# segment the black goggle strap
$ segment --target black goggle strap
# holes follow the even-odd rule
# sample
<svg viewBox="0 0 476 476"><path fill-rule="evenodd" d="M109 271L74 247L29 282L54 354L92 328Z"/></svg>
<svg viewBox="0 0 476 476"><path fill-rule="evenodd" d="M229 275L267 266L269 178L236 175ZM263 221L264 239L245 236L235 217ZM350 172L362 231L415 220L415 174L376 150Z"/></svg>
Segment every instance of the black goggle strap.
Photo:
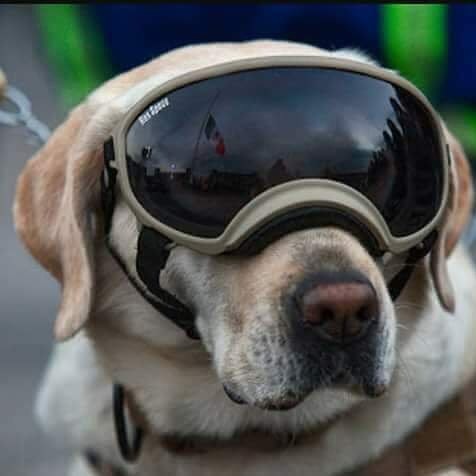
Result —
<svg viewBox="0 0 476 476"><path fill-rule="evenodd" d="M392 300L395 301L400 295L411 276L416 263L426 256L435 243L439 232L435 230L429 234L421 243L410 250L401 270L391 279L387 286Z"/></svg>
<svg viewBox="0 0 476 476"><path fill-rule="evenodd" d="M111 254L128 278L138 291L152 306L186 332L187 336L193 339L200 339L194 323L195 317L191 310L184 305L173 295L160 286L160 272L164 268L170 253L169 246L171 242L161 234L147 227L142 227L139 237L136 264L138 275L147 287L147 293L135 278L129 273L125 264L110 243L109 236L116 199L115 194L117 171L111 164L114 159L114 153L112 137L104 145L104 168L101 178L101 197L104 216L104 226L106 245Z"/></svg>
<svg viewBox="0 0 476 476"><path fill-rule="evenodd" d="M104 221L104 230L106 238L108 237L112 223L112 218L115 206L116 197L115 196L115 191L117 176L117 169L111 165L114 160L114 150L112 137L104 143L104 168L102 173L100 182L101 188L101 198Z"/></svg>
<svg viewBox="0 0 476 476"><path fill-rule="evenodd" d="M151 302L158 310L184 330L189 338L199 340L200 338L195 326L195 317L193 312L178 300L175 296L164 289L160 285L160 271L164 268L170 253L169 245L172 243L161 234L147 227L142 227L139 237L137 255L136 266L138 274L141 279L146 285L149 291L160 300ZM157 267L159 267L159 275L157 272Z"/></svg>
<svg viewBox="0 0 476 476"><path fill-rule="evenodd" d="M377 241L367 228L351 215L343 210L337 210L334 208L328 208L324 206L310 206L287 212L284 216L279 216L258 229L235 250L229 252L230 254L249 255L257 254L273 242L289 233L319 227L324 227L331 226L346 230L358 239L365 248L375 257L381 256L383 253L380 249Z"/></svg>

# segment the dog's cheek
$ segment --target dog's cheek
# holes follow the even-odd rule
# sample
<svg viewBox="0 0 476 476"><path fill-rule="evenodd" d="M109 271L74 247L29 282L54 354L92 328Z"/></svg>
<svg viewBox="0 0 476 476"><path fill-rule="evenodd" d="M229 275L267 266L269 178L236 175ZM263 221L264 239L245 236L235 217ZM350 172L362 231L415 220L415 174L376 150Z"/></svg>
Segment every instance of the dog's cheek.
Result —
<svg viewBox="0 0 476 476"><path fill-rule="evenodd" d="M398 349L397 348L397 330L398 326L395 312L394 305L386 289L384 281L378 284L380 284L378 293L382 308L381 312L382 324L382 328L381 332L382 336L381 341L381 348L378 371L379 372L381 381L387 385L389 385L392 379L396 363Z"/></svg>
<svg viewBox="0 0 476 476"><path fill-rule="evenodd" d="M376 263L376 266L372 265L368 270L368 274L377 292L378 300L380 304L381 334L381 345L378 369L381 381L388 385L392 378L396 364L397 354L397 337L398 323L395 309L395 305L390 296L384 276L384 272L385 268L380 263Z"/></svg>
<svg viewBox="0 0 476 476"><path fill-rule="evenodd" d="M216 313L199 313L196 317L195 324L201 338L202 343L207 351L213 358L215 365L216 366L221 355L225 353L229 340L226 330L223 325L222 319L220 319L220 315L223 315L220 309L223 306L217 306Z"/></svg>
<svg viewBox="0 0 476 476"><path fill-rule="evenodd" d="M193 251L178 246L172 251L161 281L164 287L170 290L185 304L189 306L195 313L195 324L205 348L213 358L215 366L219 365L220 356L226 352L230 339L230 321L233 314L230 310L230 281L233 275L231 270L224 269L220 259L199 254Z"/></svg>

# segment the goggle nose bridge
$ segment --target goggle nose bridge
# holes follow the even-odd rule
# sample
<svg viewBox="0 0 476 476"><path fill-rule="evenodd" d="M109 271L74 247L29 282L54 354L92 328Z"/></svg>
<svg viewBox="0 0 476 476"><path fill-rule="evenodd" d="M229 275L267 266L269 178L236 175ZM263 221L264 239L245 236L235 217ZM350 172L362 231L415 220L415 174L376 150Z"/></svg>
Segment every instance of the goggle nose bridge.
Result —
<svg viewBox="0 0 476 476"><path fill-rule="evenodd" d="M265 223L242 241L236 248L225 253L244 256L257 254L273 242L290 233L314 228L331 227L336 227L349 232L360 241L363 246L375 257L381 257L385 251L380 246L378 241L368 228L359 220L346 211L330 206L307 206L282 213Z"/></svg>

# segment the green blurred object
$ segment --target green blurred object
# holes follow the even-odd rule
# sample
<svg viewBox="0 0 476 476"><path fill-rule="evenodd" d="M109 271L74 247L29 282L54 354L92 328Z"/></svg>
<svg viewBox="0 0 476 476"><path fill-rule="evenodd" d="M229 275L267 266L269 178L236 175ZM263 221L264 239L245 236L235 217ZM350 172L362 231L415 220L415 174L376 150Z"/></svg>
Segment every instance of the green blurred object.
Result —
<svg viewBox="0 0 476 476"><path fill-rule="evenodd" d="M386 61L389 66L397 70L425 92L431 98L438 90L445 75L447 54L447 4L386 4L382 7L382 30L383 34L382 41Z"/></svg>
<svg viewBox="0 0 476 476"><path fill-rule="evenodd" d="M386 4L381 6L381 37L386 63L389 67L396 70L415 84L433 101L438 94L447 71L448 41L448 5L442 4ZM476 110L468 106L456 105L447 105L441 108L442 115L449 127L461 141L467 153L473 161L476 161Z"/></svg>
<svg viewBox="0 0 476 476"><path fill-rule="evenodd" d="M108 61L102 38L93 21L88 14L87 6L74 4L45 4L36 6L36 11L47 55L57 73L60 89L61 98L65 109L69 109L80 102L92 90L112 75L112 69Z"/></svg>

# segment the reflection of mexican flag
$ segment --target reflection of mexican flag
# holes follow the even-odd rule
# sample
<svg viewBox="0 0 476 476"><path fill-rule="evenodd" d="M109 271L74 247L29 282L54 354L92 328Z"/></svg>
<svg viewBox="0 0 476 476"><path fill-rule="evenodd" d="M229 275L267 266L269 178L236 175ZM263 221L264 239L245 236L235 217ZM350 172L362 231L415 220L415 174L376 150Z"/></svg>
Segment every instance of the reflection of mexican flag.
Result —
<svg viewBox="0 0 476 476"><path fill-rule="evenodd" d="M223 156L225 153L225 146L224 139L217 127L216 122L212 115L210 113L204 129L206 138L214 145L215 151L217 154Z"/></svg>

